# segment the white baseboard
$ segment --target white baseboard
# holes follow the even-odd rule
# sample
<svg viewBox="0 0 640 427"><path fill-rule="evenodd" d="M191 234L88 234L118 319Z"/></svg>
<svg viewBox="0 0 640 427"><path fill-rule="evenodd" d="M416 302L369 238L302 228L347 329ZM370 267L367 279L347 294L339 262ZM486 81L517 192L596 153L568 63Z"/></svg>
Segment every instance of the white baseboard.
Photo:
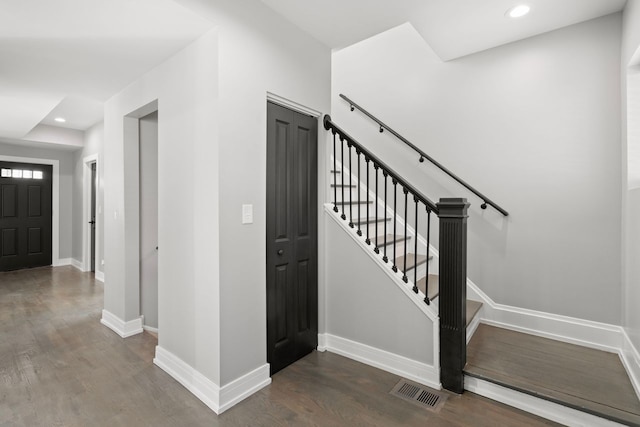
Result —
<svg viewBox="0 0 640 427"><path fill-rule="evenodd" d="M621 424L583 412L520 392L486 381L471 377L465 376L465 389L471 392L539 416L556 422L565 425L573 427L606 427L621 426Z"/></svg>
<svg viewBox="0 0 640 427"><path fill-rule="evenodd" d="M96 270L95 273L95 279L103 283L104 283L105 279L104 276L104 272L101 272Z"/></svg>
<svg viewBox="0 0 640 427"><path fill-rule="evenodd" d="M72 260L72 258L65 258L63 259L58 259L58 260L53 262L52 266L56 267L73 265Z"/></svg>
<svg viewBox="0 0 640 427"><path fill-rule="evenodd" d="M625 368L628 374L637 396L640 400L640 355L638 351L632 343L627 333L623 329L623 334L624 340L622 348L620 352L620 357Z"/></svg>
<svg viewBox="0 0 640 427"><path fill-rule="evenodd" d="M145 325L143 325L143 330L157 334L158 334L158 328L153 327Z"/></svg>
<svg viewBox="0 0 640 427"><path fill-rule="evenodd" d="M324 352L327 350L326 343L326 335L324 334L318 334L318 342L317 351L320 352Z"/></svg>
<svg viewBox="0 0 640 427"><path fill-rule="evenodd" d="M484 302L480 317L482 323L503 328L578 345L614 353L619 353L623 343L623 328L619 326L554 314L500 304L496 303L483 292L471 281L467 280L468 297Z"/></svg>
<svg viewBox="0 0 640 427"><path fill-rule="evenodd" d="M84 266L82 262L77 260L78 259L73 258L70 263L73 267L80 271L84 272Z"/></svg>
<svg viewBox="0 0 640 427"><path fill-rule="evenodd" d="M620 326L613 325L549 313L498 304L481 291L472 281L467 280L468 294L484 303L479 317L481 322L490 325L573 344L619 354L622 362L638 397L640 400L640 355L631 342L625 330Z"/></svg>
<svg viewBox="0 0 640 427"><path fill-rule="evenodd" d="M272 380L269 376L269 364L264 365L224 386L220 387L182 360L167 350L157 346L154 363L166 372L204 403L218 415L247 397L270 384Z"/></svg>
<svg viewBox="0 0 640 427"><path fill-rule="evenodd" d="M223 412L250 396L265 387L271 384L270 371L270 364L264 364L258 368L231 382L223 386L220 390L220 396L219 413Z"/></svg>
<svg viewBox="0 0 640 427"><path fill-rule="evenodd" d="M143 332L142 323L142 317L126 322L120 319L120 318L106 310L102 310L102 316L101 323L115 332L123 338L126 338Z"/></svg>
<svg viewBox="0 0 640 427"><path fill-rule="evenodd" d="M328 334L323 334L318 336L319 346L321 342L324 349L343 356L400 376L425 385L435 389L441 389L440 376L439 368L376 348L340 337Z"/></svg>

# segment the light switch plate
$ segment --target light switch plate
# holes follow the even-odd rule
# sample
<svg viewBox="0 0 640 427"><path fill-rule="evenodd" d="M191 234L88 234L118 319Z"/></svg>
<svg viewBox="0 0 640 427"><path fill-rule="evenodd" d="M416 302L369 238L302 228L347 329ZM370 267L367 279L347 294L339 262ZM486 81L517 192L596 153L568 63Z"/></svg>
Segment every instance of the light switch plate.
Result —
<svg viewBox="0 0 640 427"><path fill-rule="evenodd" d="M252 224L253 222L253 205L251 204L243 204L242 207L242 224Z"/></svg>

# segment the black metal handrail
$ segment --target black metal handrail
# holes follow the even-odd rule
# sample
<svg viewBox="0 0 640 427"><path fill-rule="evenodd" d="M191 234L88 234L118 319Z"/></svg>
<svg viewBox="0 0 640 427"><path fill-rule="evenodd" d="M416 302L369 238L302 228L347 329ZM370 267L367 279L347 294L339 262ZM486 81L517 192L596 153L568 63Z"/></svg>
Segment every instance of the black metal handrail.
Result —
<svg viewBox="0 0 640 427"><path fill-rule="evenodd" d="M345 131L331 121L331 117L328 114L323 117L324 128L338 134L340 138L346 140L349 144L354 146L368 158L376 164L393 179L415 196L419 201L428 206L430 210L437 214L438 214L438 209L435 203L434 203L414 187L403 179L381 160L361 145Z"/></svg>
<svg viewBox="0 0 640 427"><path fill-rule="evenodd" d="M483 202L480 207L485 210L488 204L507 217L509 213L452 172L412 143L384 123L366 110L343 94L338 95L349 103L352 112L356 108L378 124L381 134L385 129L420 155L419 161L422 163L426 159L470 191L480 198Z"/></svg>

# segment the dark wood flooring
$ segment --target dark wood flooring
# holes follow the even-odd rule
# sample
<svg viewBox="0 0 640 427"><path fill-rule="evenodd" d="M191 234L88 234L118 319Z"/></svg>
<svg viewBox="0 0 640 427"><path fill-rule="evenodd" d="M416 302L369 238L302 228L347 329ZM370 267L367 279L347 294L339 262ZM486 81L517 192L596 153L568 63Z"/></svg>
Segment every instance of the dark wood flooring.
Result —
<svg viewBox="0 0 640 427"><path fill-rule="evenodd" d="M467 365L464 371L469 375L494 382L521 391L629 425L640 425L640 403L618 355L588 348L481 324L471 340L467 350Z"/></svg>
<svg viewBox="0 0 640 427"><path fill-rule="evenodd" d="M103 297L103 286L86 273L81 273L69 266L7 273L0 273L0 426L333 426L538 426L555 424L471 393L450 396L438 414L429 412L388 394L399 377L334 354L315 352L274 376L272 384L219 416L214 413L152 362L157 340L147 332L124 340L99 323Z"/></svg>

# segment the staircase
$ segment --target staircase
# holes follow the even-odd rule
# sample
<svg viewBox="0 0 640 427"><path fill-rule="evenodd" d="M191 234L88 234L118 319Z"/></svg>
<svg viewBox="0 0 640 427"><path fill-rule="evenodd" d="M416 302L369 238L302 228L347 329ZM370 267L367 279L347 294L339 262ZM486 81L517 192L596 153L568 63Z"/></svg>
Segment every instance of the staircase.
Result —
<svg viewBox="0 0 640 427"><path fill-rule="evenodd" d="M440 377L443 388L458 393L468 390L568 425L585 426L640 425L640 402L617 355L561 342L480 324L482 302L467 299L466 252L466 199L441 199L437 205L422 194L325 116L324 127L333 133L333 152L329 188L333 201L325 205L326 209L360 244L362 248L375 254L372 258L385 269L392 278L390 286L401 286L440 329ZM470 190L483 199L483 209L489 205L506 216L507 212L475 190ZM439 217L439 230L432 230L431 213ZM420 162L427 158L446 172L452 174L420 151ZM436 250L431 244L432 234L436 234L439 244ZM381 131L390 129L378 121ZM455 179L469 189L468 183Z"/></svg>
<svg viewBox="0 0 640 427"><path fill-rule="evenodd" d="M433 256L434 249L430 248L427 260L426 240L424 236L418 234L418 246L411 242L416 240L414 228L407 227L407 234L393 234L394 230L405 230L400 212L396 215L391 206L385 206L383 199L367 200L368 187L338 161L336 161L337 169L330 170L331 177L330 192L337 195L336 203L329 204L338 207L338 212L333 211L341 220L353 225L354 232L357 236L368 240L372 250L379 254L379 263L391 269L396 266L398 272L403 272L406 260L406 286L412 289L423 301L428 300L433 310L437 313L438 309L437 299L440 291L439 275L437 273L437 258ZM482 308L482 302L467 299L466 310L466 326L470 325ZM377 204L379 217L362 215L369 208L369 213L375 213L375 204ZM469 329L466 341L470 339L475 329ZM404 255L405 242L408 248L414 248ZM411 278L418 278L415 282Z"/></svg>

